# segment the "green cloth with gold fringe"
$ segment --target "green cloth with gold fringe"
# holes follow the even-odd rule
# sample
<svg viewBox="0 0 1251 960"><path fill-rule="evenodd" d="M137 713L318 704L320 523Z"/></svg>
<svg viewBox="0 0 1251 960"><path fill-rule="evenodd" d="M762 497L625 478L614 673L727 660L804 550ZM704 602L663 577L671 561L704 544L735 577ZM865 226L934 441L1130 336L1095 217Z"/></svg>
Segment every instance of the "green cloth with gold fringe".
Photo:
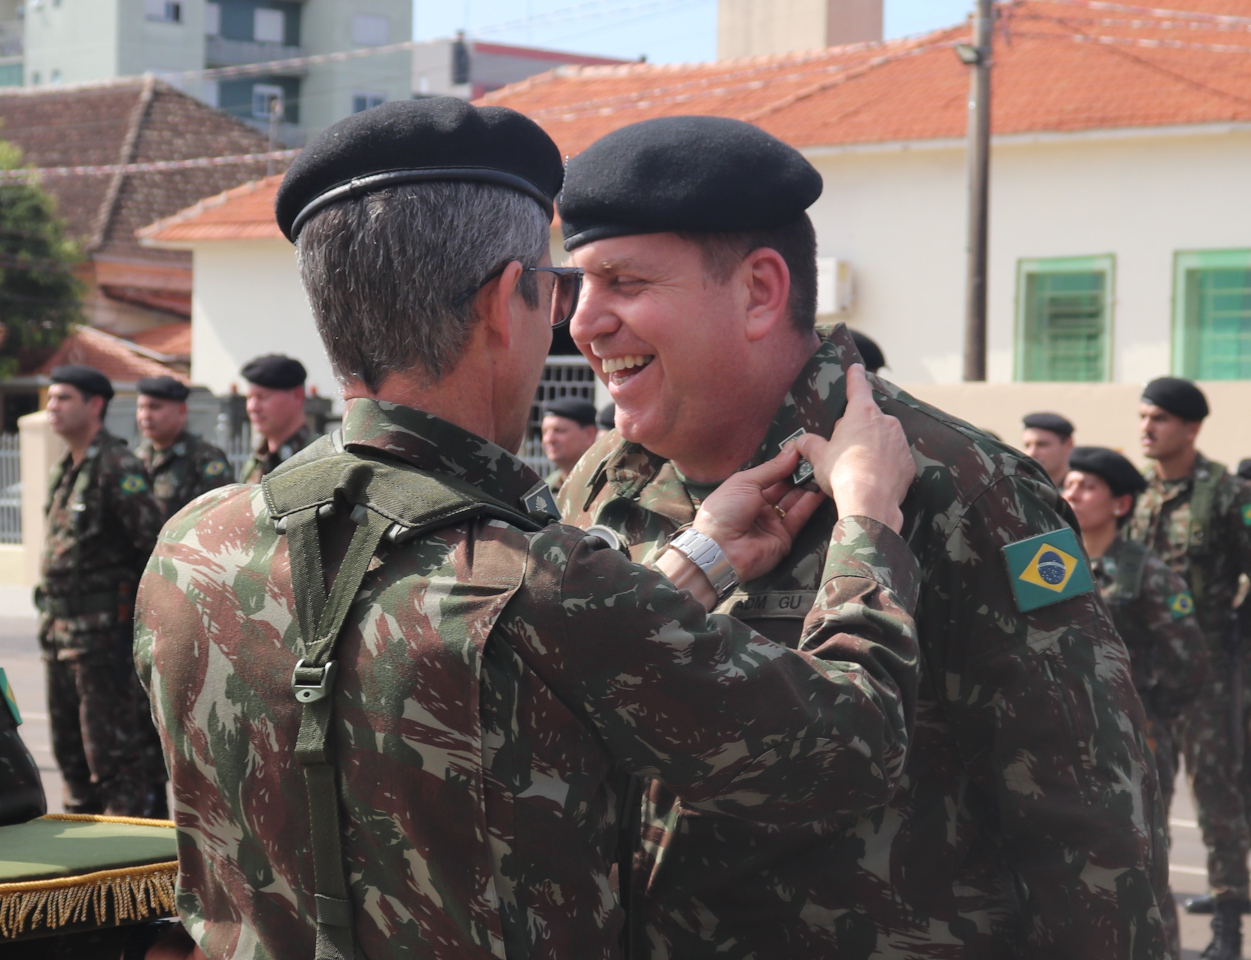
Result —
<svg viewBox="0 0 1251 960"><path fill-rule="evenodd" d="M0 942L125 925L174 915L174 891L177 875L176 830L170 821L69 814L51 814L22 824L0 827Z"/></svg>

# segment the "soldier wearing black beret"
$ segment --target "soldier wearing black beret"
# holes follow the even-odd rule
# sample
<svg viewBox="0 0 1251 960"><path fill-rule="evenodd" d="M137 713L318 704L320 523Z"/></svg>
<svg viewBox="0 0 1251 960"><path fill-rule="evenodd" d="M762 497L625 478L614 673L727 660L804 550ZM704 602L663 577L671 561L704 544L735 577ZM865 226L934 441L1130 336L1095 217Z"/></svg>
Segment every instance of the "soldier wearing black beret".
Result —
<svg viewBox="0 0 1251 960"><path fill-rule="evenodd" d="M165 773L146 700L132 669L118 669L131 662L132 608L136 586L163 522L146 470L123 441L103 426L105 410L114 393L111 382L96 368L72 363L52 369L46 407L50 426L65 442L69 450L53 470L47 507L41 583L35 600L41 612L39 638L48 673L48 696L53 750L63 776L66 811L134 816L166 816Z"/></svg>
<svg viewBox="0 0 1251 960"><path fill-rule="evenodd" d="M163 519L167 520L188 503L206 491L234 482L233 472L226 455L222 450L186 428L187 404L190 388L182 381L170 375L141 378L137 383L138 396L136 418L143 439L135 453L144 464L152 480L154 495L161 507Z"/></svg>
<svg viewBox="0 0 1251 960"><path fill-rule="evenodd" d="M541 439L545 456L557 467L545 479L554 492L558 492L569 473L578 460L594 442L598 434L596 423L596 409L591 402L578 397L568 396L549 401L543 408L544 415L541 424Z"/></svg>
<svg viewBox="0 0 1251 960"><path fill-rule="evenodd" d="M1093 663L1123 663L1113 626L1088 579L1069 508L1039 465L871 376L880 407L901 421L921 469L906 505L909 547L927 564L918 620L923 666L943 671L922 681L922 714L939 722L919 724L900 788L882 811L817 834L786 826L759 827L681 805L658 783L644 803L644 852L635 860L639 941L671 956L751 955L809 960L837 955L931 954L1121 956L1138 949L1164 954L1152 887L1163 827L1143 738L1123 736L1125 714L1142 716L1127 675L1110 677ZM639 559L653 556L690 521L703 498L743 467L766 460L802 431L827 435L845 411L845 371L865 355L841 324L823 341L816 336L817 240L807 211L820 199L837 219L839 201L822 199L823 177L801 152L755 125L722 117L670 116L621 126L569 159L559 207L566 251L585 272L583 293L569 332L616 403L616 427L585 454L560 490L560 508L579 527L610 525ZM809 523L791 556L721 606L779 642L800 645L821 559L836 537L834 512L821 512ZM1027 540L1069 529L1071 568L1051 559L1063 586L1024 600L1017 589L1043 554ZM1032 781L1026 798L1015 758L1030 757L1031 769L1069 770L1076 741L1090 745L1091 764L1072 781ZM1094 893L1071 866L1075 849L1116 873L1121 897ZM1096 705L1071 732L1042 738L1039 721L1073 700ZM1087 797L1112 782L1129 785L1123 805L1090 805ZM1005 654L1004 637L1056 637L1046 650L1021 642Z"/></svg>
<svg viewBox="0 0 1251 960"><path fill-rule="evenodd" d="M306 370L298 360L281 354L269 354L254 358L242 368L241 374L248 383L246 408L255 440L253 455L244 463L240 478L243 483L255 483L297 452L312 443L318 437L307 422L305 414L305 392Z"/></svg>
<svg viewBox="0 0 1251 960"><path fill-rule="evenodd" d="M1241 956L1240 913L1248 908L1248 852L1251 848L1251 817L1241 770L1251 769L1251 749L1228 733L1233 728L1246 730L1251 722L1251 699L1240 692L1250 643L1230 644L1236 629L1234 605L1240 574L1251 573L1251 486L1197 450L1197 438L1209 413L1208 401L1196 383L1177 377L1160 377L1144 386L1139 405L1140 438L1144 455L1153 462L1146 472L1147 488L1137 502L1128 534L1164 559L1187 582L1213 665L1212 675L1180 726L1180 740L1201 821L1206 822L1210 894L1187 902L1189 912L1214 913L1211 955L1223 958Z"/></svg>
<svg viewBox="0 0 1251 960"><path fill-rule="evenodd" d="M1022 420L1024 429L1021 449L1029 456L1038 461L1058 489L1063 486L1069 467L1069 458L1074 446L1073 434L1075 429L1071 422L1059 414L1047 412L1038 412L1025 415Z"/></svg>

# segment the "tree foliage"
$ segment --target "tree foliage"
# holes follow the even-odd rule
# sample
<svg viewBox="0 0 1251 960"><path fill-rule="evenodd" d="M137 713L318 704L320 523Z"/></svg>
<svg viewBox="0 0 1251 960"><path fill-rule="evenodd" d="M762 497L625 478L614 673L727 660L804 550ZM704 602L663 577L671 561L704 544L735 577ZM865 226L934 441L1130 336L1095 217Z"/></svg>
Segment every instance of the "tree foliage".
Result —
<svg viewBox="0 0 1251 960"><path fill-rule="evenodd" d="M83 322L80 301L82 285L73 272L81 257L75 244L64 236L64 223L58 218L54 199L31 178L0 178L0 324L3 332L0 341L0 377L10 377L22 369L37 365L63 341L76 324ZM21 170L21 151L13 145L0 140L0 172Z"/></svg>

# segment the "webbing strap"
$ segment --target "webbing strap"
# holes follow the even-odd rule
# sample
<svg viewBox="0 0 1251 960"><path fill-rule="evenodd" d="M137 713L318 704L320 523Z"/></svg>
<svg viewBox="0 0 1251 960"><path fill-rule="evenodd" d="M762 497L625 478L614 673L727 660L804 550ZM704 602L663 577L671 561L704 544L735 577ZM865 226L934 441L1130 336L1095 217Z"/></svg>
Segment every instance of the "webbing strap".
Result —
<svg viewBox="0 0 1251 960"><path fill-rule="evenodd" d="M1148 552L1146 546L1130 541L1122 541L1116 572L1116 599L1124 601L1137 599L1141 594Z"/></svg>
<svg viewBox="0 0 1251 960"><path fill-rule="evenodd" d="M1211 521L1217 491L1227 472L1222 464L1212 462L1207 476L1194 482L1190 502L1190 515L1188 535L1189 552L1192 558L1204 556L1208 552L1211 529ZM1189 584L1196 606L1202 608L1205 600L1206 586L1202 564L1191 562Z"/></svg>
<svg viewBox="0 0 1251 960"><path fill-rule="evenodd" d="M292 570L292 584L302 636L312 640L303 644L305 654L294 671L292 685L303 708L295 755L303 766L309 806L317 914L316 960L352 960L355 956L351 902L344 863L335 771L328 761L327 746L333 703L332 692L336 662L330 659L351 606L390 521L371 510L358 505L351 517L358 524L327 599L322 584L316 508L289 515L287 528Z"/></svg>

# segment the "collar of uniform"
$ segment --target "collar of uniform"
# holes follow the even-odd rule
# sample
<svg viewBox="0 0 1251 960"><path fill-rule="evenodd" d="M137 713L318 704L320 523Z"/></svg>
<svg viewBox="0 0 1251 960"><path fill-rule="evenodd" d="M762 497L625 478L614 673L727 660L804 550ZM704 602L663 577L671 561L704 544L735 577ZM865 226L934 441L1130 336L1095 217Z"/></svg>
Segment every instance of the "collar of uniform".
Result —
<svg viewBox="0 0 1251 960"><path fill-rule="evenodd" d="M455 476L507 504L519 503L542 479L522 461L497 445L440 418L403 405L363 398L347 401L342 424L343 445L350 450L368 449L382 452L424 470Z"/></svg>
<svg viewBox="0 0 1251 960"><path fill-rule="evenodd" d="M1215 464L1201 453L1197 451L1191 472L1184 477L1173 480L1166 480L1160 477L1153 462L1146 474L1149 485L1153 485L1170 494L1174 495L1190 488L1196 480L1207 478L1215 468Z"/></svg>
<svg viewBox="0 0 1251 960"><path fill-rule="evenodd" d="M86 450L83 461L84 464L95 458L105 446L115 442L126 442L113 436L105 428L101 427ZM72 453L68 451L64 454L61 462L63 469L67 471L73 469Z"/></svg>

